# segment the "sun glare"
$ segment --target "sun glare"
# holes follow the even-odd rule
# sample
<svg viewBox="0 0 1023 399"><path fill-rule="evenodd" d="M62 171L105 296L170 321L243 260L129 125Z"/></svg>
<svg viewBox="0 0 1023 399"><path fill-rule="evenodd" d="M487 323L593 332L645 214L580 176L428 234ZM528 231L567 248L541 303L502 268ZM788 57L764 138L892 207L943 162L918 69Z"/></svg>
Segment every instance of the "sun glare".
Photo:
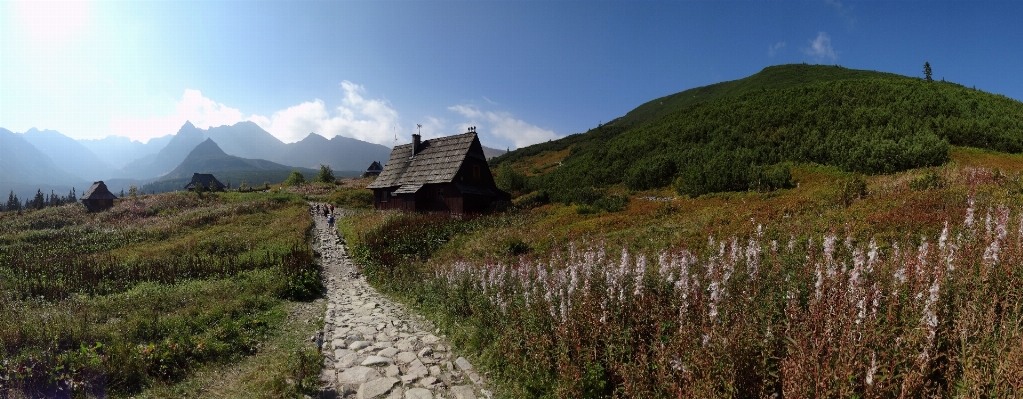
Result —
<svg viewBox="0 0 1023 399"><path fill-rule="evenodd" d="M15 20L19 22L30 40L40 44L58 44L74 38L83 32L89 22L90 2L86 1L14 1Z"/></svg>

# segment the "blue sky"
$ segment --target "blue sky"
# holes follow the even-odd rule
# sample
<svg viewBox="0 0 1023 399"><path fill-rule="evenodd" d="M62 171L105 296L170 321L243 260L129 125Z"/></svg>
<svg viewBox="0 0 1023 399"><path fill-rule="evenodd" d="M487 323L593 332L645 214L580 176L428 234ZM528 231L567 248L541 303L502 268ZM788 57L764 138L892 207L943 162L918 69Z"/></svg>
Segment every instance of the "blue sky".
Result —
<svg viewBox="0 0 1023 399"><path fill-rule="evenodd" d="M645 101L694 87L745 77L769 65L808 62L921 76L923 62L930 61L936 79L944 79L1023 100L1023 2L947 1L618 1L608 2L568 1L238 2L20 2L0 0L0 126L19 133L33 127L57 130L74 138L98 138L113 134L144 140L176 132L187 118L201 128L252 120L286 142L298 141L312 131L327 136L342 135L387 145L405 143L421 123L424 136L434 137L464 132L466 126L476 126L485 146L515 148L583 131L624 114Z"/></svg>

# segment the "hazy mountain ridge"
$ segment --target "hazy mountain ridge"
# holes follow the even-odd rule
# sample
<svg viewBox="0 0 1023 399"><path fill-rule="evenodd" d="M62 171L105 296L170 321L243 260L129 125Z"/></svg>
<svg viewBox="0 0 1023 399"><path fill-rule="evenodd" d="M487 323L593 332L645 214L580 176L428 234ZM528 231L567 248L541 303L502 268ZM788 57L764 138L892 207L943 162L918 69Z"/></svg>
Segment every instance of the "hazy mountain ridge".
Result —
<svg viewBox="0 0 1023 399"><path fill-rule="evenodd" d="M260 159L249 159L230 155L223 151L213 139L206 139L194 148L176 168L162 177L161 180L184 178L189 178L195 173L211 173L231 171L284 171L299 170L305 173L315 173L313 169L303 168L298 168Z"/></svg>
<svg viewBox="0 0 1023 399"><path fill-rule="evenodd" d="M174 136L170 134L163 136L151 139L144 143L122 136L115 136L111 135L101 139L79 139L77 141L90 150L106 162L119 170L131 162L149 155L156 154L167 145Z"/></svg>
<svg viewBox="0 0 1023 399"><path fill-rule="evenodd" d="M40 130L32 128L22 134L24 139L45 154L60 168L67 172L84 180L92 181L119 176L120 171L112 165L102 159L80 142L53 130Z"/></svg>

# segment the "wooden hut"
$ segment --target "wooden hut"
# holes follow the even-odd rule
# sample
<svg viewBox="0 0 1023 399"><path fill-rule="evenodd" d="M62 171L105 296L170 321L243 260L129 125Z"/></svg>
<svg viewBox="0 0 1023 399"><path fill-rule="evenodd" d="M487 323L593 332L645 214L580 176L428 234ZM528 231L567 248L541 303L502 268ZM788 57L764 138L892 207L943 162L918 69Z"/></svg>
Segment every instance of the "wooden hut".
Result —
<svg viewBox="0 0 1023 399"><path fill-rule="evenodd" d="M114 200L118 198L109 191L107 187L103 181L97 181L79 198L89 212L98 212L108 209L113 206Z"/></svg>
<svg viewBox="0 0 1023 399"><path fill-rule="evenodd" d="M185 190L192 191L197 183L201 183L207 191L225 191L225 185L220 182L211 174L206 174L194 173L191 182L186 185Z"/></svg>
<svg viewBox="0 0 1023 399"><path fill-rule="evenodd" d="M379 176L383 170L383 166L377 161L373 161L371 164L363 174L363 177L370 177Z"/></svg>
<svg viewBox="0 0 1023 399"><path fill-rule="evenodd" d="M386 164L377 179L366 187L373 190L375 208L379 210L390 209L421 212L448 212L456 214L484 212L494 201L508 201L511 195L497 188L479 140L474 130L462 134L421 141L420 135L414 134L412 143L394 147Z"/></svg>

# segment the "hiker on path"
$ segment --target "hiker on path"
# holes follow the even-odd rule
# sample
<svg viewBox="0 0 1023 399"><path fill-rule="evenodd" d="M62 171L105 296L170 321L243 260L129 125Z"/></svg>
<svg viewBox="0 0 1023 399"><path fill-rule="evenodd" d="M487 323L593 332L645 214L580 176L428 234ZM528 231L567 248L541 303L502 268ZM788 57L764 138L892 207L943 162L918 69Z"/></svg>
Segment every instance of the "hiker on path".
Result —
<svg viewBox="0 0 1023 399"><path fill-rule="evenodd" d="M334 226L334 224L335 220L334 215L331 214L328 219L328 224L332 229Z"/></svg>

